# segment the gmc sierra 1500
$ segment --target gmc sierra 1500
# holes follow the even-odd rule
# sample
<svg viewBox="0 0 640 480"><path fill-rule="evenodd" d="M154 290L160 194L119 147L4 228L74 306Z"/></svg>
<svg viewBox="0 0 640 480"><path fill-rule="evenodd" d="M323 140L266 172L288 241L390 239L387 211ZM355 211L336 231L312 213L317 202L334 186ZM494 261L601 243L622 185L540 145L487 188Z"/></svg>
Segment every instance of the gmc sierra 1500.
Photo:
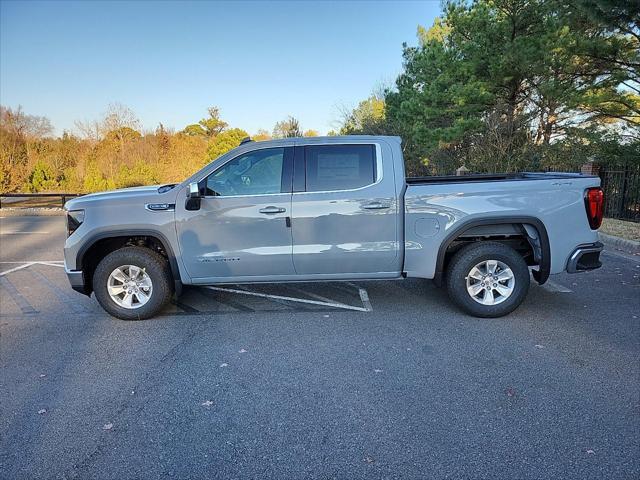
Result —
<svg viewBox="0 0 640 480"><path fill-rule="evenodd" d="M467 313L481 317L498 317L513 311L524 299L530 286L530 266L535 280L542 285L550 274L599 268L601 245L596 231L602 219L603 196L598 177L575 174L537 173L405 178L401 141L398 137L369 136L282 139L262 142L245 141L180 184L126 189L88 195L70 200L65 206L69 234L64 248L65 268L73 288L89 296L93 290L100 305L113 316L123 319L145 319L159 312L174 293L179 295L183 285L204 285L237 283L398 279L406 276L430 279L445 285L451 298Z"/></svg>

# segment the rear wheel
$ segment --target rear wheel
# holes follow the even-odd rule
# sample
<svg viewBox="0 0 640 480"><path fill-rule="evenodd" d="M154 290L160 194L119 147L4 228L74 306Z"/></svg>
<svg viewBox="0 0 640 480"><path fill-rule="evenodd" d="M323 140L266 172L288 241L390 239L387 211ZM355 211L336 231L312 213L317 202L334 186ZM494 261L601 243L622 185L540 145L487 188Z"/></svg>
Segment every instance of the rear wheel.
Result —
<svg viewBox="0 0 640 480"><path fill-rule="evenodd" d="M126 247L108 254L98 265L93 276L93 286L98 302L110 315L123 320L139 320L149 318L158 313L171 298L172 292L171 274L166 259L157 253L147 248L139 247Z"/></svg>
<svg viewBox="0 0 640 480"><path fill-rule="evenodd" d="M479 317L498 317L508 314L520 305L526 296L530 285L530 274L526 263L519 253L508 246L495 242L480 242L465 247L455 254L449 265L447 272L447 289L450 297L458 306L471 315Z"/></svg>

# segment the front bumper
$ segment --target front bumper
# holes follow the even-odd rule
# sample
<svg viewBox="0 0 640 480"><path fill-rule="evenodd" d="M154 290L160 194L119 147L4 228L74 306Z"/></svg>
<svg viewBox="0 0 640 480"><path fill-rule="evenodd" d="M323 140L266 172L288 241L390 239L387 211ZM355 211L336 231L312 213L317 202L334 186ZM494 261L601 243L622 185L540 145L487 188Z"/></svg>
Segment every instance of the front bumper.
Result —
<svg viewBox="0 0 640 480"><path fill-rule="evenodd" d="M72 288L74 290L80 293L87 295L87 291L83 271L79 270L80 271L68 270L65 266L65 273L66 273Z"/></svg>
<svg viewBox="0 0 640 480"><path fill-rule="evenodd" d="M576 273L600 268L602 265L599 258L600 254L603 249L603 245L600 241L592 244L578 246L571 255L567 263L566 271L569 273Z"/></svg>

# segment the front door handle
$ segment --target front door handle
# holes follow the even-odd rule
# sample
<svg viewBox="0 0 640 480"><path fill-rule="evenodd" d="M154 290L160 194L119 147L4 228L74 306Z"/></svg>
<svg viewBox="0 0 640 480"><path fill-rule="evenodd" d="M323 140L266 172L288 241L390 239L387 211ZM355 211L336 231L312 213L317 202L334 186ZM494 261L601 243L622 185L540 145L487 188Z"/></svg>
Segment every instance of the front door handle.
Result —
<svg viewBox="0 0 640 480"><path fill-rule="evenodd" d="M371 210L380 209L385 209L390 208L390 205L381 203L382 202L371 202L373 203L366 204L362 206L362 208Z"/></svg>
<svg viewBox="0 0 640 480"><path fill-rule="evenodd" d="M259 210L260 213L267 214L271 214L284 213L287 209L273 206L269 206Z"/></svg>

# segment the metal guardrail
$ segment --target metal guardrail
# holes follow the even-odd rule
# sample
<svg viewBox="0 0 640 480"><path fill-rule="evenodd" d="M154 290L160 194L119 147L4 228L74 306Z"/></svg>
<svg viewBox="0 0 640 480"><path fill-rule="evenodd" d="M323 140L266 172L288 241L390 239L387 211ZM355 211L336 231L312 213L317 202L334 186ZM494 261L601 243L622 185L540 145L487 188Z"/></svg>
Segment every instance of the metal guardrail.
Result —
<svg viewBox="0 0 640 480"><path fill-rule="evenodd" d="M82 194L74 193L0 193L0 208L4 207L3 206L3 199L10 198L54 198L58 197L61 198L61 207L63 207L66 202L68 198L72 198L82 196ZM12 205L19 202L5 202L5 207Z"/></svg>

